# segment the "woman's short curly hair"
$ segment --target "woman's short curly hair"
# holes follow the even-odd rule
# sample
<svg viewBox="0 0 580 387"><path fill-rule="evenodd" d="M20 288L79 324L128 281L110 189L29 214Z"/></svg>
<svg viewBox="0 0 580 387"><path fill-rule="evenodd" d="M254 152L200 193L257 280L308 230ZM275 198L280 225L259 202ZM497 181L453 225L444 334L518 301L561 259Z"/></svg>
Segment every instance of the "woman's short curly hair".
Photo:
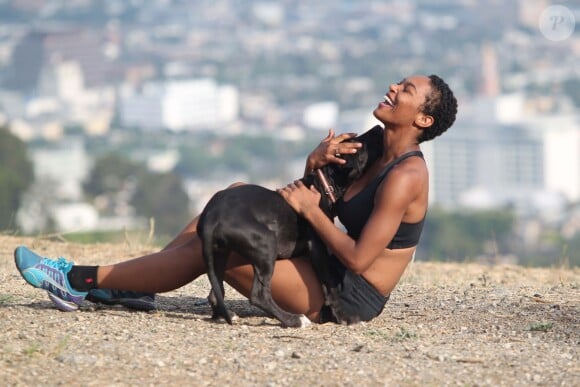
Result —
<svg viewBox="0 0 580 387"><path fill-rule="evenodd" d="M457 101L452 91L445 81L436 75L429 75L432 91L427 97L422 107L422 112L434 118L434 123L429 127L424 129L418 139L419 143L430 140L444 133L455 122L457 111Z"/></svg>

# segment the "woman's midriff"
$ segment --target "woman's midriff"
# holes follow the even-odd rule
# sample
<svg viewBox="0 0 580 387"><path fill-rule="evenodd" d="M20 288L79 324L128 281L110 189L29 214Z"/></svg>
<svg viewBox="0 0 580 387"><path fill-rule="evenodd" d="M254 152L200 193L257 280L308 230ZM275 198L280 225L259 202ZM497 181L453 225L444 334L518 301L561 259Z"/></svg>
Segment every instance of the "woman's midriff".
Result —
<svg viewBox="0 0 580 387"><path fill-rule="evenodd" d="M396 286L404 272L407 266L411 260L416 247L392 250L387 248L362 275L378 292L385 296L389 295Z"/></svg>

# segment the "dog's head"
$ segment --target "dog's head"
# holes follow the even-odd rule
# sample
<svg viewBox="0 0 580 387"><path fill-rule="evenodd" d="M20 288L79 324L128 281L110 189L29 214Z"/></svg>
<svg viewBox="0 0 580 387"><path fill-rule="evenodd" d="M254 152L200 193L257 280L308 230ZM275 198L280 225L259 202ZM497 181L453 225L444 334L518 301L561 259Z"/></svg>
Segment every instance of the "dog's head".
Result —
<svg viewBox="0 0 580 387"><path fill-rule="evenodd" d="M330 163L321 169L324 174L330 187L333 191L336 200L342 197L347 188L356 180L382 155L383 147L383 128L377 125L361 135L346 141L359 142L363 145L355 154L347 154L340 156L347 162L343 164ZM325 193L325 190L321 183L315 179L315 184L317 188L323 195L320 205L323 210L328 214L334 214L334 206Z"/></svg>

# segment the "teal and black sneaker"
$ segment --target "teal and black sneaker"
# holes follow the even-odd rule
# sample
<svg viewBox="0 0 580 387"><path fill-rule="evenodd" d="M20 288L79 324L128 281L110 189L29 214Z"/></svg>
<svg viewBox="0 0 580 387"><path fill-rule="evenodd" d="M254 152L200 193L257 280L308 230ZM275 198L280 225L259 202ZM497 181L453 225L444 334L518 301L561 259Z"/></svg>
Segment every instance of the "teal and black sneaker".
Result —
<svg viewBox="0 0 580 387"><path fill-rule="evenodd" d="M57 308L63 311L72 311L77 310L87 296L87 292L77 291L70 286L67 275L74 263L62 258L56 260L40 256L24 246L20 246L15 249L14 256L17 268L24 279L31 285L37 288L46 290Z"/></svg>
<svg viewBox="0 0 580 387"><path fill-rule="evenodd" d="M155 293L149 293L126 291L107 289L91 289L86 298L87 300L95 303L99 303L107 305L120 305L131 309L143 311L151 311L156 309L155 298Z"/></svg>

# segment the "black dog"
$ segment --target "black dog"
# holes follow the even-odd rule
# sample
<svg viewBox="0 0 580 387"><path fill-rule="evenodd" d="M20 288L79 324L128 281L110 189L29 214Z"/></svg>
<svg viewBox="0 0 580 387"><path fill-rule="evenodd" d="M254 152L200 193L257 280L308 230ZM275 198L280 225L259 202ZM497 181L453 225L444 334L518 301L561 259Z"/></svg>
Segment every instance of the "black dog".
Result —
<svg viewBox="0 0 580 387"><path fill-rule="evenodd" d="M200 217L197 230L203 244L203 254L212 288L209 300L213 310L213 318L224 317L229 324L233 323L224 303L223 279L229 252L235 252L250 261L254 269L254 281L249 299L251 303L265 310L289 327L300 327L311 323L304 315L292 314L281 309L274 301L271 295L271 280L276 259L309 256L322 282L327 304L336 306L336 302L328 299L334 293L324 287L325 264L329 256L327 249L308 223L296 213L277 192L256 185L243 185L218 192L209 200ZM350 141L362 142L363 146L353 155L343 155L346 164L330 164L306 176L302 180L306 186L314 185L321 194L320 207L331 220L334 216L333 202L342 196L344 192L382 153L383 131L379 125Z"/></svg>

